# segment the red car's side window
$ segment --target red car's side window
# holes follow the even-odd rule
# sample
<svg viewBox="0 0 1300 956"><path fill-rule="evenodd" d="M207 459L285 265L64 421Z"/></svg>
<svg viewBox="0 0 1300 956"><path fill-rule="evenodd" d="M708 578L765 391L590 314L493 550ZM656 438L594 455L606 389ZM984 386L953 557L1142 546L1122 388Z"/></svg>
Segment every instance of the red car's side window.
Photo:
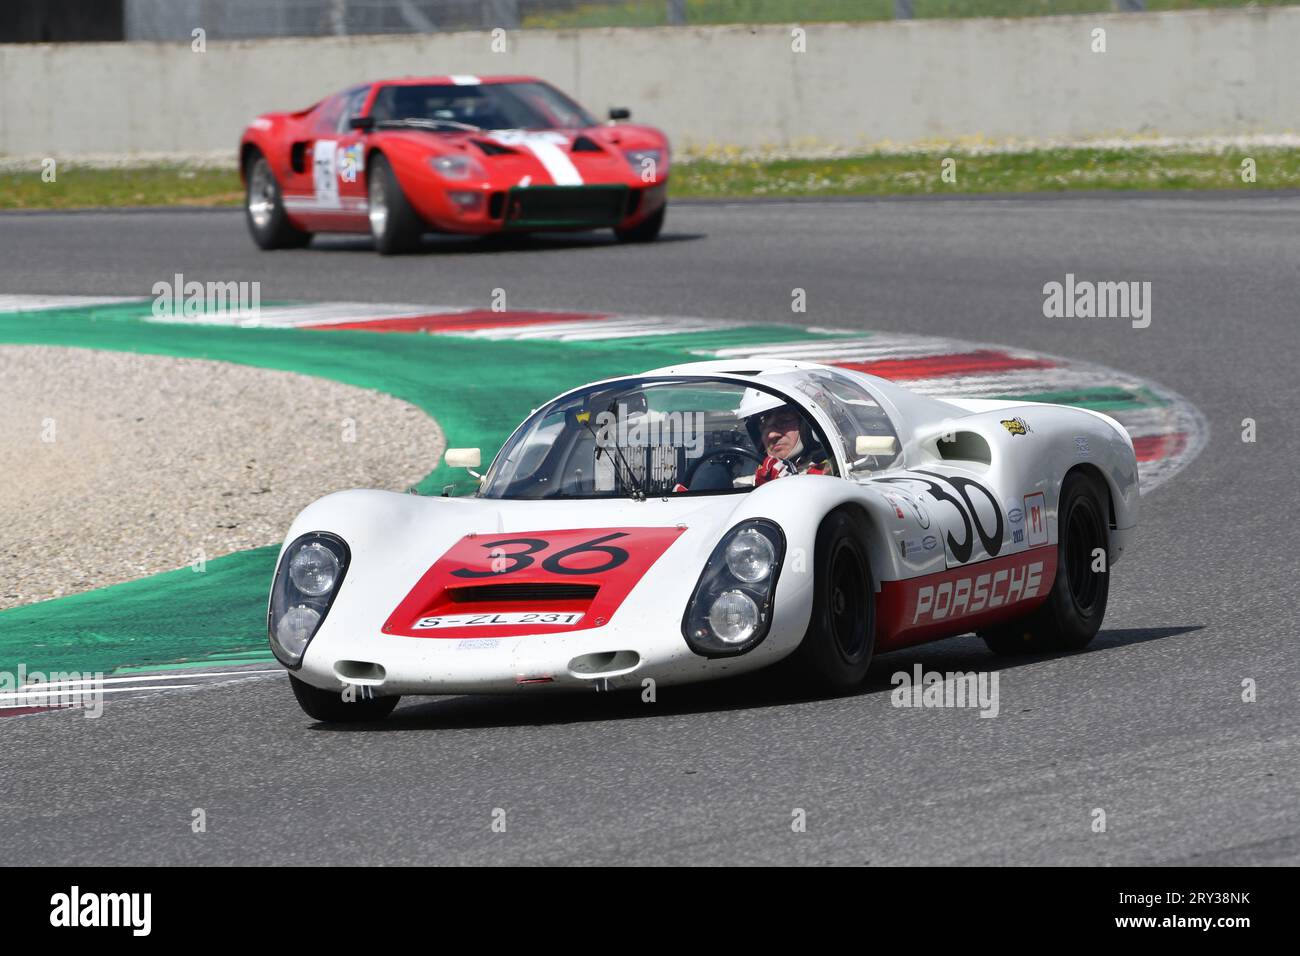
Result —
<svg viewBox="0 0 1300 956"><path fill-rule="evenodd" d="M316 110L312 120L312 132L321 135L329 135L335 133L343 111L344 99L343 95L335 95L324 101Z"/></svg>

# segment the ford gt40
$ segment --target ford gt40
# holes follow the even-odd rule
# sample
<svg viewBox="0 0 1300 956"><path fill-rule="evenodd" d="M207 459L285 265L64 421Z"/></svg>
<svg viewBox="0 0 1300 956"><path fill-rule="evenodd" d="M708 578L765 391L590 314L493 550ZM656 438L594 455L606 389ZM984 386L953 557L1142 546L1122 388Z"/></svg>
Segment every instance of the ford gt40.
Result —
<svg viewBox="0 0 1300 956"><path fill-rule="evenodd" d="M425 232L471 234L612 228L620 240L639 243L657 238L664 220L669 163L668 139L657 128L628 124L629 110L610 109L610 123L603 124L565 94L537 78L446 76L379 81L349 88L299 112L260 115L245 129L240 146L240 170L246 190L246 218L253 240L263 249L304 246L315 233L370 233L380 254L413 250Z"/></svg>

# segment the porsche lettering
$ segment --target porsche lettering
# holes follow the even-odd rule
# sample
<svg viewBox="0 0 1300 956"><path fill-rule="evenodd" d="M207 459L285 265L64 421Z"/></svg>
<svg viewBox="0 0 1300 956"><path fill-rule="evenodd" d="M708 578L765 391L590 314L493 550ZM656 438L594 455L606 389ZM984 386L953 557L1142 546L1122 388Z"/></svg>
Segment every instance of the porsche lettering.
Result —
<svg viewBox="0 0 1300 956"><path fill-rule="evenodd" d="M1042 584L1043 561L1036 562L943 582L936 585L926 584L918 589L912 624L932 622L998 608L1038 597Z"/></svg>

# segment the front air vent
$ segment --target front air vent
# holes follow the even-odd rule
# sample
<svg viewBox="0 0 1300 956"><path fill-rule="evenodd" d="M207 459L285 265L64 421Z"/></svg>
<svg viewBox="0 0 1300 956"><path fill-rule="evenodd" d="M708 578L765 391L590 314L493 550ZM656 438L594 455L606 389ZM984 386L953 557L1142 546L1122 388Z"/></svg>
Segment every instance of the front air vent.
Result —
<svg viewBox="0 0 1300 956"><path fill-rule="evenodd" d="M486 155L492 156L503 155L514 155L518 151L489 140L475 139L471 141Z"/></svg>
<svg viewBox="0 0 1300 956"><path fill-rule="evenodd" d="M593 152L597 153L605 151L594 141L585 135L580 135L574 141L571 148L571 152Z"/></svg>
<svg viewBox="0 0 1300 956"><path fill-rule="evenodd" d="M495 584L454 588L448 590L449 597L456 603L489 603L519 601L570 601L589 600L595 596L598 590L598 586L585 584L551 584L539 583L533 584L521 583L517 584Z"/></svg>

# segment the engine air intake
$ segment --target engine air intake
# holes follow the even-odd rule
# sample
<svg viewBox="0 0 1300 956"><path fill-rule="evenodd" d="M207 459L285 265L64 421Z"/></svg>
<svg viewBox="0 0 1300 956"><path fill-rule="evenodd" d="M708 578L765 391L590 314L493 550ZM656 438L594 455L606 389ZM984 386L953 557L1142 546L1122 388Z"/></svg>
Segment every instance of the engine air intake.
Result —
<svg viewBox="0 0 1300 956"><path fill-rule="evenodd" d="M586 584L504 583L448 589L448 596L457 604L520 601L568 601L589 600L596 595L599 586Z"/></svg>

